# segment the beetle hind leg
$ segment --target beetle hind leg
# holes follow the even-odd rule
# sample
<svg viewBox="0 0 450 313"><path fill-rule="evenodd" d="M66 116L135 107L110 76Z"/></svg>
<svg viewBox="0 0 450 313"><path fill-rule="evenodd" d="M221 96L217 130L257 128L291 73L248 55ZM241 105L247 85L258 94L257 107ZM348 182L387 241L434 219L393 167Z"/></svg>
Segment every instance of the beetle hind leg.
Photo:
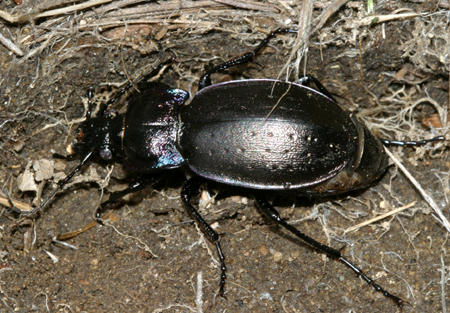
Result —
<svg viewBox="0 0 450 313"><path fill-rule="evenodd" d="M187 211L189 215L197 224L202 232L206 237L208 241L215 245L220 262L221 273L219 289L219 295L224 297L224 289L226 278L226 272L225 257L221 248L219 235L217 233L203 218L195 207L191 203L192 198L198 195L200 191L200 187L202 183L201 179L197 177L194 177L185 182L181 192L181 197Z"/></svg>
<svg viewBox="0 0 450 313"><path fill-rule="evenodd" d="M373 279L369 277L358 267L341 255L341 252L317 241L301 232L281 218L279 214L273 206L261 195L257 195L255 196L258 209L276 223L281 226L319 252L326 254L327 256L344 264L370 285L378 292L382 293L386 297L392 299L400 308L404 303L404 301L398 297L390 293L377 284Z"/></svg>

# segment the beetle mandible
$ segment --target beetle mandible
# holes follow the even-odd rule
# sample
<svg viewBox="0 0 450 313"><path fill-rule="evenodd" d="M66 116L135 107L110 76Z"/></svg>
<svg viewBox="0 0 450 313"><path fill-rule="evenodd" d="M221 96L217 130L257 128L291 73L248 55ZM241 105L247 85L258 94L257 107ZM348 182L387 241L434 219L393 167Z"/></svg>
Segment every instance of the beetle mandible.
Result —
<svg viewBox="0 0 450 313"><path fill-rule="evenodd" d="M183 104L190 98L188 92L156 82L148 82L143 78L137 84L139 92L131 92L126 114L111 114L107 107L132 88L130 82L117 95L103 105L97 116L91 117L89 112L86 120L79 127L77 139L70 147L70 153L81 157L80 163L60 182L57 187L35 211L39 211L49 203L58 189L62 188L87 162L95 157L108 161L121 161L137 178L126 190L112 193L109 199L98 210L98 214L109 204L126 194L142 189L148 182L147 176L157 171L185 167L195 175L182 186L181 197L189 215L198 225L209 241L215 245L221 266L219 294L223 296L226 277L225 257L222 251L219 235L202 217L193 203L193 198L199 194L201 185L204 179L253 190L257 208L279 225L317 250L347 266L376 290L400 306L404 303L401 298L385 290L337 250L323 244L304 234L281 218L277 211L265 198L261 190L290 191L313 196L335 195L369 187L385 173L388 167L388 160L382 145L418 145L445 138L441 136L427 140L403 142L380 139L371 134L367 127L353 115L341 109L334 98L318 80L311 76L306 76L293 83L271 79L250 79L211 84L211 75L237 65L250 62L261 49L277 34L296 32L290 29L281 28L271 33L252 51L214 67L205 73L200 79L198 92L188 106ZM312 82L317 89L308 87ZM154 75L156 70L145 76Z"/></svg>

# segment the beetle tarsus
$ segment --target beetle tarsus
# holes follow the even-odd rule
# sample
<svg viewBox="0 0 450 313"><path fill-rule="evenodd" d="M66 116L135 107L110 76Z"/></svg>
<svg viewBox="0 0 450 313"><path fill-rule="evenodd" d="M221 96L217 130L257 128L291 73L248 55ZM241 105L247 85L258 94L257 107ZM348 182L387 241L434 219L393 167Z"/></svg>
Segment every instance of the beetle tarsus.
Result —
<svg viewBox="0 0 450 313"><path fill-rule="evenodd" d="M384 139L380 138L380 141L386 146L417 146L424 145L431 142L438 141L445 141L445 136L440 135L442 136L438 136L428 139L413 141L401 141Z"/></svg>
<svg viewBox="0 0 450 313"><path fill-rule="evenodd" d="M257 206L265 215L269 217L278 224L299 238L318 251L325 254L329 257L338 261L339 261L348 267L377 291L381 293L386 297L391 299L400 307L404 304L403 300L387 291L377 284L373 279L369 277L358 267L342 256L339 251L321 243L303 233L282 219L274 207L260 195L255 195Z"/></svg>
<svg viewBox="0 0 450 313"><path fill-rule="evenodd" d="M109 195L109 199L101 204L95 211L95 218L97 222L101 222L101 217L102 215L109 205L116 202L123 197L128 194L142 190L144 188L154 180L139 179L129 184L129 185L126 189L114 192Z"/></svg>
<svg viewBox="0 0 450 313"><path fill-rule="evenodd" d="M199 177L195 177L186 181L182 189L181 196L182 200L184 204L188 214L197 224L202 232L206 237L210 243L215 244L220 263L221 272L219 290L218 295L224 297L226 273L225 257L221 248L219 235L217 233L203 218L197 210L191 203L192 198L199 194L202 181Z"/></svg>
<svg viewBox="0 0 450 313"><path fill-rule="evenodd" d="M221 248L219 239L215 242L216 248L219 258L220 262L221 274L219 289L218 295L222 297L225 298L227 297L224 294L225 289L226 273L225 257Z"/></svg>
<svg viewBox="0 0 450 313"><path fill-rule="evenodd" d="M392 299L399 307L403 307L404 301L400 298L392 294L384 289L379 285L371 278L365 274L362 270L345 258L341 256L338 260L339 261L348 267L367 283L375 289L375 291L382 293L385 297Z"/></svg>

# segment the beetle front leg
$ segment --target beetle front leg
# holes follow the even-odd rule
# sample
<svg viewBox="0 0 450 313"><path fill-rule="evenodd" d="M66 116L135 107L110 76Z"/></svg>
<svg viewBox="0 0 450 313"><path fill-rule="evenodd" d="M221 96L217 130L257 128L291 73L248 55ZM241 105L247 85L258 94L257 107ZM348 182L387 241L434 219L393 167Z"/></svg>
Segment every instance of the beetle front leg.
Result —
<svg viewBox="0 0 450 313"><path fill-rule="evenodd" d="M224 289L226 278L226 272L225 257L223 253L221 248L219 235L217 233L202 217L198 211L191 203L192 198L196 196L200 193L200 188L202 181L199 177L194 177L185 182L181 192L181 196L182 200L185 205L187 212L191 218L195 221L203 233L210 242L216 246L217 251L220 262L221 272L220 284L219 289L219 295L224 297Z"/></svg>
<svg viewBox="0 0 450 313"><path fill-rule="evenodd" d="M95 217L97 222L101 223L101 214L105 211L107 206L117 201L121 198L128 194L139 191L143 189L147 186L155 181L154 176L149 178L143 178L137 179L131 183L129 185L126 189L114 192L110 194L108 200L100 204L100 206L96 209L95 213Z"/></svg>
<svg viewBox="0 0 450 313"><path fill-rule="evenodd" d="M320 252L325 254L329 257L342 263L348 267L377 291L381 293L386 297L392 299L399 307L403 306L404 302L403 300L385 290L380 286L371 278L366 275L361 269L342 256L340 251L339 251L321 243L301 232L281 218L279 214L271 204L260 195L256 195L255 197L258 209L259 209L272 220L306 243L313 248Z"/></svg>

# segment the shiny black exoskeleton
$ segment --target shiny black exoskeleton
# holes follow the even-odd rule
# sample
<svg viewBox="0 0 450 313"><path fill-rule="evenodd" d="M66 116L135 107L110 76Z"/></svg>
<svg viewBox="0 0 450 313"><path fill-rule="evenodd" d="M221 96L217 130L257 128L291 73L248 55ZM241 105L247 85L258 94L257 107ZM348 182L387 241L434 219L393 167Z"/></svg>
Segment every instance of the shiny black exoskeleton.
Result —
<svg viewBox="0 0 450 313"><path fill-rule="evenodd" d="M175 89L161 83L141 81L136 84L140 92L133 92L128 99L128 107L125 115L114 114L108 110L108 106L115 98L104 106L97 117L89 117L81 124L77 140L71 147L71 153L82 156L82 161L58 186L62 187L94 154L102 159L122 162L131 173L138 177L125 191L112 194L108 203L115 201L124 194L141 189L147 181L144 177L155 172L184 166L196 175L185 183L182 190L182 199L190 215L198 224L211 243L215 244L221 263L220 295L223 295L226 276L225 258L222 252L218 235L199 214L192 200L199 192L203 178L221 183L255 190L255 197L258 208L281 226L319 251L345 264L376 289L402 306L403 301L398 297L384 290L336 250L320 243L302 233L282 219L274 208L258 190L288 190L315 196L338 194L371 186L386 170L389 164L382 144L414 145L429 142L392 142L374 137L362 122L352 115L342 110L328 91L313 77L307 76L294 83L267 79L256 79L232 81L212 85L210 79L211 74L251 61L256 54L274 36L279 33L294 32L288 29L279 29L271 34L253 51L212 68L200 80L199 91L188 105L184 105L190 97L186 91ZM313 83L318 90L305 86ZM132 84L120 91L121 96ZM48 203L50 196L41 207ZM431 140L442 140L438 137Z"/></svg>

